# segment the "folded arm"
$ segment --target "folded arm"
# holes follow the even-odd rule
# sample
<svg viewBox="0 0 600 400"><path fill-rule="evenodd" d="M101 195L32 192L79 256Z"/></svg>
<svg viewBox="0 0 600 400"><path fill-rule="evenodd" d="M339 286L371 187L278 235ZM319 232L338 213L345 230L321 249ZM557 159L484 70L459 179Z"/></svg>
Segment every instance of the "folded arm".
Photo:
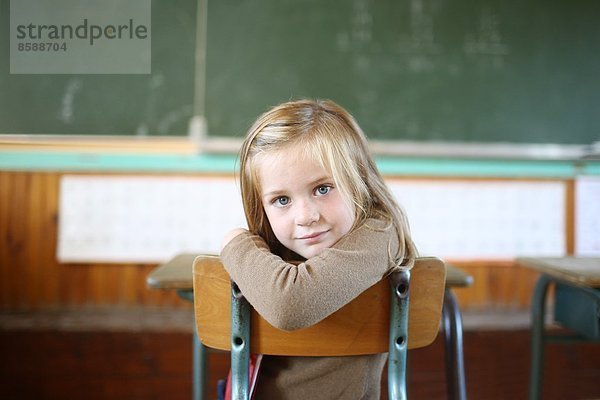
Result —
<svg viewBox="0 0 600 400"><path fill-rule="evenodd" d="M370 224L363 226L348 234L331 248L323 250L320 254L297 265L285 261L276 255L272 254L263 239L248 232L239 232L222 250L221 257L225 267L232 279L236 282L247 299L260 315L277 328L287 330L299 329L313 325L339 309L382 278L394 264L391 255L397 254L398 242L393 228L384 229L381 221L371 220Z"/></svg>

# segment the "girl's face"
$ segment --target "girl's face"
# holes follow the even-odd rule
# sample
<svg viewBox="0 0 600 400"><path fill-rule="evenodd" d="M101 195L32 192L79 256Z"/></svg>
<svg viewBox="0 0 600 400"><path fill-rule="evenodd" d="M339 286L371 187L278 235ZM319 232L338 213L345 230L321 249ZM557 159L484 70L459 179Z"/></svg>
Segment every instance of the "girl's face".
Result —
<svg viewBox="0 0 600 400"><path fill-rule="evenodd" d="M302 152L290 148L263 155L257 164L263 207L275 236L287 248L308 259L318 254L324 249L332 246L351 229L354 223L355 215L353 207L344 200L338 188L336 188L332 177L322 166L305 156L297 154Z"/></svg>

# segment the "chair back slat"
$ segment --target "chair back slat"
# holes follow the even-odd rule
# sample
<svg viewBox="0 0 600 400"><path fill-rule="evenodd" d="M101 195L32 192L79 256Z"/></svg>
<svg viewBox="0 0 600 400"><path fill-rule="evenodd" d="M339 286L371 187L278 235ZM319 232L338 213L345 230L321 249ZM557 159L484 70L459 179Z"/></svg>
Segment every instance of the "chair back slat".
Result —
<svg viewBox="0 0 600 400"><path fill-rule="evenodd" d="M345 306L322 321L310 327L290 332L280 330L272 326L253 310L251 312L251 353L291 356L338 356L383 353L388 351L390 307L389 303L390 287L388 279L383 279ZM231 289L229 277L217 256L199 256L194 263L194 291L196 328L201 342L208 347L224 350L230 350L230 301ZM445 283L445 266L442 260L433 257L419 258L411 271L408 345L409 349L427 346L435 339L439 329Z"/></svg>

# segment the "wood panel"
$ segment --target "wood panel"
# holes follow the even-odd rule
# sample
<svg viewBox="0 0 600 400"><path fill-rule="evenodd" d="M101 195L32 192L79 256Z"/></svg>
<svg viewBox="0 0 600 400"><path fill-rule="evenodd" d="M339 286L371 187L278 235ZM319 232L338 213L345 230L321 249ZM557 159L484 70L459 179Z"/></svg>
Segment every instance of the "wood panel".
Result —
<svg viewBox="0 0 600 400"><path fill-rule="evenodd" d="M68 307L106 305L128 306L139 305L174 307L192 307L185 302L180 300L174 292L146 289L146 277L156 265L152 264L60 264L56 258L57 230L59 215L59 183L61 172L11 172L1 171L0 176L0 309L35 309L49 307Z"/></svg>
<svg viewBox="0 0 600 400"><path fill-rule="evenodd" d="M118 305L122 306L139 305L173 307L192 307L179 299L172 291L149 290L146 286L146 277L156 265L150 264L61 264L56 261L57 228L59 217L58 209L60 172L34 172L0 171L0 309L34 309L48 307L64 307ZM463 309L527 309L537 274L510 262L447 260L474 276L473 286L454 290ZM567 192L567 222L566 233L568 250L572 252L573 244L573 189L570 183Z"/></svg>
<svg viewBox="0 0 600 400"><path fill-rule="evenodd" d="M103 331L68 332L52 330L18 331L0 331L0 352L8 362L0 363L0 398L17 399L79 398L94 399L190 399L192 394L192 334L177 332L125 332ZM465 331L464 338L467 396L473 400L526 399L529 371L529 351L524 344L529 343L529 332L525 330L505 331ZM592 344L571 344L547 345L544 373L543 398L547 400L578 399L600 399L600 346ZM408 392L411 399L446 400L443 339L439 336L431 346L411 351L409 357ZM210 351L208 363L208 399L216 399L216 381L225 377L229 368L229 353ZM382 386L382 400L387 399L386 376L384 372Z"/></svg>
<svg viewBox="0 0 600 400"><path fill-rule="evenodd" d="M492 261L452 261L450 262L473 277L473 285L466 288L455 288L453 291L463 311L476 311L489 309L506 310L528 310L533 290L540 273L520 266L511 261L496 262Z"/></svg>

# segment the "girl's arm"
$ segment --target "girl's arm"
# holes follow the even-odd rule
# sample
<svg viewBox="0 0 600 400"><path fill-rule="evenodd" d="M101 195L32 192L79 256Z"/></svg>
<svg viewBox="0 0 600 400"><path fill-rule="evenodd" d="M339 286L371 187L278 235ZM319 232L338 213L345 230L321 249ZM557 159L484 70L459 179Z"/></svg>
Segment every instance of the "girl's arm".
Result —
<svg viewBox="0 0 600 400"><path fill-rule="evenodd" d="M244 233L248 233L248 230L241 228L235 228L227 233L224 237L223 242L222 240L221 250L232 240L237 236Z"/></svg>
<svg viewBox="0 0 600 400"><path fill-rule="evenodd" d="M331 248L323 250L320 254L297 265L286 262L279 257L271 253L265 242L261 238L246 231L238 233L222 250L221 258L226 269L247 299L262 317L278 329L293 330L310 326L320 321L346 304L382 278L394 264L393 256L398 252L398 241L393 227L384 228L384 222L370 219L367 224L355 230L347 235Z"/></svg>

